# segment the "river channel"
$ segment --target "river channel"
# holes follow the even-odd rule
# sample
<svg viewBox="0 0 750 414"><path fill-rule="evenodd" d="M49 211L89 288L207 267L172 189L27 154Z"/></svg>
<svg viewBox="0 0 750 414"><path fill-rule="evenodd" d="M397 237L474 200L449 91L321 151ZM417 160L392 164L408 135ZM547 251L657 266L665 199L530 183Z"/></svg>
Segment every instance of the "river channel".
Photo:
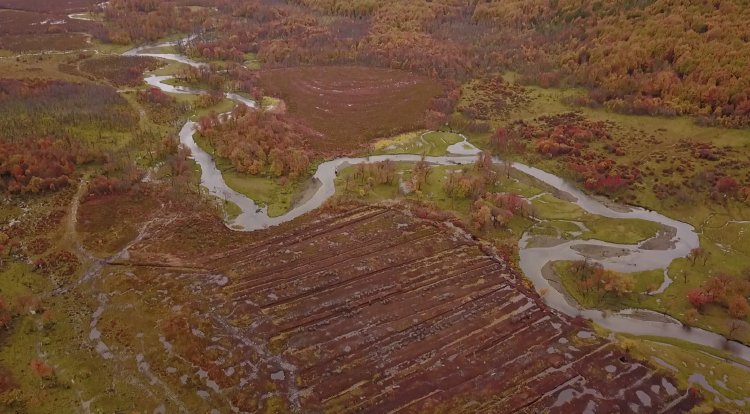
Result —
<svg viewBox="0 0 750 414"><path fill-rule="evenodd" d="M547 288L550 292L544 299L548 305L568 315L585 317L611 331L639 335L650 335L675 338L723 350L750 362L750 348L735 341L727 341L723 336L697 328L690 328L660 313L642 310L625 310L618 313L607 313L594 309L581 309L566 300L562 285L551 283L544 276L543 268L552 261L581 259L581 254L574 248L584 245L592 245L609 248L624 249L627 254L597 260L607 268L622 272L632 272L667 268L674 259L686 256L691 249L699 246L698 236L693 226L664 216L658 213L638 208L630 208L626 211L614 210L594 199L570 183L550 173L514 162L512 167L537 179L558 190L570 194L575 200L571 201L589 213L614 218L635 218L656 222L673 229L670 242L664 250L649 249L649 239L636 245L624 245L593 240L568 240L553 247L528 247L529 235L525 234L520 241L520 266L525 276L532 280L537 290ZM414 162L421 160L419 155L383 155L360 158L337 158L320 164L313 178L320 184L314 194L282 216L269 217L265 208L258 206L249 198L229 188L215 164L213 157L200 148L193 139L196 122L188 121L180 130L180 142L192 150L192 156L202 169L201 181L211 194L235 203L243 212L227 225L236 230L252 231L276 225L296 218L319 207L335 193L334 179L339 166L388 160ZM424 158L433 165L463 165L473 163L480 150L466 143L449 147L449 151L459 154ZM175 45L172 42L135 48L124 54L157 57L196 66L206 65L181 55L171 54L144 53L147 49ZM196 88L167 85L162 82L173 77L151 75L144 80L150 85L170 93L198 94L205 91ZM237 94L229 93L226 97L256 108L255 102ZM671 282L666 278L662 290ZM496 157L495 162L504 163Z"/></svg>

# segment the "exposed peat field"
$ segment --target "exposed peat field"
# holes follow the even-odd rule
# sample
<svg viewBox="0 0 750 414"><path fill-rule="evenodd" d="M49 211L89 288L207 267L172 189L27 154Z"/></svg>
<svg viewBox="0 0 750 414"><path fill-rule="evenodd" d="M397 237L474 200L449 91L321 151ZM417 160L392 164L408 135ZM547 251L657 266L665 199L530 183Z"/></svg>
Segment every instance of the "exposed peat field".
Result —
<svg viewBox="0 0 750 414"><path fill-rule="evenodd" d="M535 292L526 289L519 276L460 230L389 208L345 206L320 210L299 220L265 231L247 234L229 232L215 220L187 218L157 222L128 251L128 256L103 269L97 283L108 298L96 321L110 357L135 366L136 351L139 370L158 376L160 385L174 391L166 410L194 401L196 394L217 408L230 405L249 412L492 412L538 412L550 409L561 412L626 412L639 403L648 412L686 412L699 400L674 386L674 381L648 364L635 361L617 345L601 338L585 321L568 318L548 308ZM134 335L149 326L157 330Z"/></svg>
<svg viewBox="0 0 750 414"><path fill-rule="evenodd" d="M6 9L21 10L50 13L67 14L88 10L101 2L97 0L61 0L57 1L35 0L0 0L0 9Z"/></svg>
<svg viewBox="0 0 750 414"><path fill-rule="evenodd" d="M312 140L309 147L321 153L351 153L374 138L391 136L421 127L424 111L431 99L440 94L443 89L435 80L401 71L351 66L314 66L263 70L261 76L262 84L269 94L280 97L284 100L290 113L324 135L326 139Z"/></svg>
<svg viewBox="0 0 750 414"><path fill-rule="evenodd" d="M44 50L72 50L83 49L89 46L87 35L83 33L93 28L95 24L87 21L72 19L65 14L54 14L16 10L7 10L0 7L0 48L18 53L26 53Z"/></svg>

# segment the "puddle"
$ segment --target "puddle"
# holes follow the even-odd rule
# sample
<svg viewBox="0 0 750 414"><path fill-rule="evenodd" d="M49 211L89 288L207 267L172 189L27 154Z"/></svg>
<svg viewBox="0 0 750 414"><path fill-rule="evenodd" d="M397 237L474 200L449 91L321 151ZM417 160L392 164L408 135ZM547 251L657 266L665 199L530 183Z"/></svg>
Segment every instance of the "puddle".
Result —
<svg viewBox="0 0 750 414"><path fill-rule="evenodd" d="M679 372L679 370L675 367L667 363L658 357L652 356L651 359L660 365L665 367L675 372Z"/></svg>
<svg viewBox="0 0 750 414"><path fill-rule="evenodd" d="M636 390L636 395L644 406L646 407L650 407L651 405L651 398L644 391L638 390L637 392Z"/></svg>

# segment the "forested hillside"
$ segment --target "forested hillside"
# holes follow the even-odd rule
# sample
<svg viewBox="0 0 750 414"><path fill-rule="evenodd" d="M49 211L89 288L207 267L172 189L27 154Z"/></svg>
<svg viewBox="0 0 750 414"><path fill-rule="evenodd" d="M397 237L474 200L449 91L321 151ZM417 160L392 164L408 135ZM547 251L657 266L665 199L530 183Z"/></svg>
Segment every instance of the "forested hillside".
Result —
<svg viewBox="0 0 750 414"><path fill-rule="evenodd" d="M571 0L497 1L473 3L453 0L421 1L358 1L298 0L289 4L267 4L252 2L223 3L238 20L224 20L213 27L204 22L204 29L214 29L214 34L192 44L190 54L213 59L243 59L243 53L257 53L264 64L271 66L348 63L404 69L431 76L464 79L509 68L522 72L526 82L547 86L582 85L592 90L584 104L595 106L603 104L618 112L635 114L704 116L706 122L742 127L748 123L750 84L750 26L750 8L745 0L715 2L633 1L608 1L584 2Z"/></svg>

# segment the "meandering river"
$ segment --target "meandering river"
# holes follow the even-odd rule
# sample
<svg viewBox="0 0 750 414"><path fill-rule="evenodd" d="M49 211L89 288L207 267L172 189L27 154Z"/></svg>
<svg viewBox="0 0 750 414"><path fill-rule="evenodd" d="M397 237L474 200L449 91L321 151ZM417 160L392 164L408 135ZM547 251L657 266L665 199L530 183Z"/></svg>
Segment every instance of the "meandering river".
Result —
<svg viewBox="0 0 750 414"><path fill-rule="evenodd" d="M543 274L543 267L552 261L581 259L581 254L574 249L583 245L591 245L628 250L625 255L597 260L607 268L623 272L666 269L674 259L686 256L691 249L699 246L698 235L691 225L667 217L655 212L632 207L629 211L616 211L589 196L570 183L554 175L530 166L514 163L514 168L574 197L573 202L589 213L614 218L636 218L656 222L674 229L669 246L666 250L651 250L645 247L648 240L637 245L623 245L592 240L570 240L553 247L528 247L529 234L525 234L520 241L520 266L526 276L533 281L537 289L548 288L550 293L543 299L549 306L569 315L587 318L612 331L632 334L671 337L724 350L750 362L750 348L734 341L728 341L722 336L697 328L688 328L676 321L656 312L630 310L609 314L593 309L581 309L568 303L560 285L548 281ZM232 202L239 206L243 213L227 224L237 230L252 231L286 222L317 208L335 193L334 181L338 166L387 160L416 162L421 159L420 155L383 155L360 158L338 158L321 164L313 177L320 183L314 194L282 216L269 217L265 208L260 207L247 197L229 188L215 164L213 157L198 147L193 138L195 123L189 120L180 131L180 142L190 148L195 161L202 167L202 183L213 195ZM461 165L473 163L480 150L466 143L448 147L455 155L424 158L434 165ZM197 66L206 65L181 55L172 54L140 53L147 49L174 45L175 41L157 45L135 48L124 54L153 56ZM166 85L162 82L173 77L152 75L145 80L150 85L172 93L198 94L205 91L196 88ZM226 94L229 98L255 108L255 102L237 94ZM635 317L635 313L651 315L656 321ZM663 289L670 281L666 280Z"/></svg>

